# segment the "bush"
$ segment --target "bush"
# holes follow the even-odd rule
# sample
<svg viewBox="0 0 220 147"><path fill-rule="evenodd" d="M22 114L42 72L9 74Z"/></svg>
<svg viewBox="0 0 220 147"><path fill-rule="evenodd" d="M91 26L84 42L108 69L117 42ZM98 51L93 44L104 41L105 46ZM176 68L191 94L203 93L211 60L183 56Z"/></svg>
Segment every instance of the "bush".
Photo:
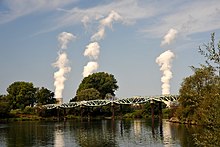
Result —
<svg viewBox="0 0 220 147"><path fill-rule="evenodd" d="M23 113L21 109L12 109L10 112L11 116L12 115L22 114Z"/></svg>
<svg viewBox="0 0 220 147"><path fill-rule="evenodd" d="M23 109L23 114L35 114L35 108L34 107L26 106L24 110Z"/></svg>
<svg viewBox="0 0 220 147"><path fill-rule="evenodd" d="M124 117L127 118L145 118L149 116L147 114L146 116L145 110L135 110L134 112L125 114Z"/></svg>

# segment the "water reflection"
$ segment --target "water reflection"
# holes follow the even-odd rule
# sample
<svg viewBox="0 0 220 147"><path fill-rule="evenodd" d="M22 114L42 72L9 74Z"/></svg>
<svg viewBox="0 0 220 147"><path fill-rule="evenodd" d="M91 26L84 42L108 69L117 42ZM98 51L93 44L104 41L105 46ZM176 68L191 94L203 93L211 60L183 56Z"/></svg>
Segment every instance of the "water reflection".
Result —
<svg viewBox="0 0 220 147"><path fill-rule="evenodd" d="M54 137L55 135L54 140L55 143L54 144L55 147L64 147L65 146L64 139L64 135L62 127L60 124L56 124L55 126Z"/></svg>
<svg viewBox="0 0 220 147"><path fill-rule="evenodd" d="M171 147L172 145L172 140L171 127L170 123L169 123L165 121L164 121L162 125L162 129L160 129L164 132L162 132L163 136L162 135L163 139L162 137L164 145L166 147Z"/></svg>
<svg viewBox="0 0 220 147"><path fill-rule="evenodd" d="M115 127L111 120L101 120L97 121L91 121L87 122L85 121L79 122L77 130L74 126L70 126L73 128L70 128L72 133L73 137L76 141L79 146L86 147L88 146L95 147L103 146L108 147L113 146L117 146L117 144L115 140Z"/></svg>
<svg viewBox="0 0 220 147"><path fill-rule="evenodd" d="M134 120L134 134L136 138L140 138L141 134L141 120Z"/></svg>
<svg viewBox="0 0 220 147"><path fill-rule="evenodd" d="M163 122L155 120L154 125L152 125L151 120L147 121L147 120L91 120L92 121L84 120L83 121L77 120L72 121L60 122L15 122L7 124L0 124L0 147L9 146L7 147L22 146L34 147L43 146L53 146L60 147L67 146L90 147L117 147L140 146L168 146L166 147L175 146L195 146L197 143L197 146L219 146L220 142L219 140L220 136L220 132L219 129L202 128L169 123L165 120L161 121Z"/></svg>

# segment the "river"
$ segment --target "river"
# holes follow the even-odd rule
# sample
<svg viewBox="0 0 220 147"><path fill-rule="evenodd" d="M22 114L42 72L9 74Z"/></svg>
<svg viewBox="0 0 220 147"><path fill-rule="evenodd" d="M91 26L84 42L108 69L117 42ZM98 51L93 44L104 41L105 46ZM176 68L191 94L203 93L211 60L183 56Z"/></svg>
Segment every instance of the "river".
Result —
<svg viewBox="0 0 220 147"><path fill-rule="evenodd" d="M144 147L148 146L157 147L181 147L194 146L194 142L192 130L195 130L195 127L171 123L165 120L161 122L155 120L153 127L151 120L134 119L136 120L77 120L59 121L61 122L53 121L27 121L15 122L0 124L0 146L3 147L68 147Z"/></svg>

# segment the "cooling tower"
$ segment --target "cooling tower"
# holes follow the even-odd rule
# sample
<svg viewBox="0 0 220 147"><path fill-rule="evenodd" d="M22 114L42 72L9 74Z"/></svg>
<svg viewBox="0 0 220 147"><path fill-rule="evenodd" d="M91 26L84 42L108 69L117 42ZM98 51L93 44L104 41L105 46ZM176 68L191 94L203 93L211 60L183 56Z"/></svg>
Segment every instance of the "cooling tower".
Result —
<svg viewBox="0 0 220 147"><path fill-rule="evenodd" d="M56 103L58 104L62 104L63 102L63 98L56 98Z"/></svg>

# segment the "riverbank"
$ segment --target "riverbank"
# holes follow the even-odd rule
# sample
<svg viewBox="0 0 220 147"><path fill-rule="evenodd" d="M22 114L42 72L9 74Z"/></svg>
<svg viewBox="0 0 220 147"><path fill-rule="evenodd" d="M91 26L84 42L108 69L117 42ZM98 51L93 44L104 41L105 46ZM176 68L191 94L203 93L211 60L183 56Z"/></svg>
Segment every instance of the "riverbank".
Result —
<svg viewBox="0 0 220 147"><path fill-rule="evenodd" d="M23 121L40 121L44 120L49 121L58 121L72 119L112 119L112 117L113 117L111 112L106 111L106 114L104 111L105 110L103 107L103 111L100 111L93 110L93 112L88 111L81 111L76 109L76 111L70 110L72 109L67 109L66 111L62 110L54 109L45 110L47 109L41 109L29 107L23 110L18 109L12 110L11 110L5 118L3 117L0 118L0 122L4 122ZM118 111L114 113L114 119L151 119L151 114L148 109L144 108L131 110L127 108L127 113L125 112L120 112ZM169 116L170 110L168 109L163 109L162 113L163 117L167 119ZM159 118L159 115L155 114L154 117L155 119Z"/></svg>
<svg viewBox="0 0 220 147"><path fill-rule="evenodd" d="M10 116L12 117L4 118L0 118L0 122L3 123L18 121L62 121L78 119L82 119L99 120L106 120L113 119L112 116L106 117L108 116L81 116L71 115L67 115L64 117L51 116L49 117L42 117L37 115L29 114L18 114L14 115ZM142 117L138 115L139 116L128 114L126 114L122 116L114 116L114 119L151 119L151 117ZM156 116L155 120L157 118Z"/></svg>
<svg viewBox="0 0 220 147"><path fill-rule="evenodd" d="M171 117L169 120L169 122L183 124L195 125L199 125L198 124L195 120L188 120L182 121L180 120L176 117Z"/></svg>

